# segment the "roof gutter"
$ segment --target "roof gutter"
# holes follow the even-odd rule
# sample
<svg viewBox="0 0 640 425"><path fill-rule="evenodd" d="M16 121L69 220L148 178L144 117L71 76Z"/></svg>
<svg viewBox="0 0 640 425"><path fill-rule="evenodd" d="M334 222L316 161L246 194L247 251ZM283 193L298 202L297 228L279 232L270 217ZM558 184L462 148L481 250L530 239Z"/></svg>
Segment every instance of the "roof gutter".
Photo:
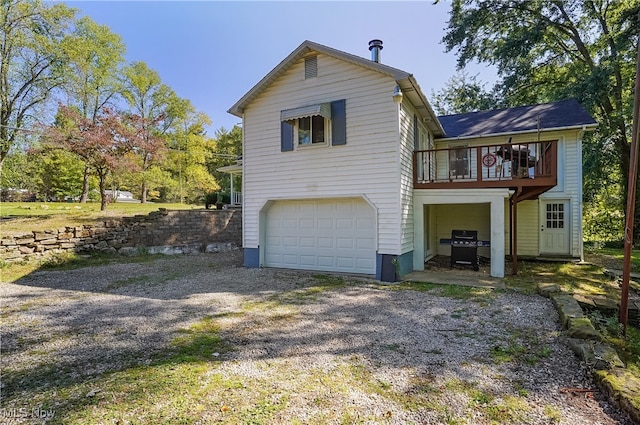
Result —
<svg viewBox="0 0 640 425"><path fill-rule="evenodd" d="M436 139L437 142L444 141L452 141L473 139L494 137L518 135L532 133L538 133L538 129L533 129L531 130L526 130L511 132L493 133L478 135L463 136L453 137L448 137L440 138ZM585 125L578 125L561 127L547 128L541 129L540 132L560 131L571 130L575 130L590 131L597 127L597 124L589 124Z"/></svg>
<svg viewBox="0 0 640 425"><path fill-rule="evenodd" d="M436 125L437 129L440 131L443 136L446 135L445 131L440 122L437 116L430 105L412 74L409 74L408 79L413 88L420 98L420 99L424 104L427 108L428 112L431 116L433 121Z"/></svg>

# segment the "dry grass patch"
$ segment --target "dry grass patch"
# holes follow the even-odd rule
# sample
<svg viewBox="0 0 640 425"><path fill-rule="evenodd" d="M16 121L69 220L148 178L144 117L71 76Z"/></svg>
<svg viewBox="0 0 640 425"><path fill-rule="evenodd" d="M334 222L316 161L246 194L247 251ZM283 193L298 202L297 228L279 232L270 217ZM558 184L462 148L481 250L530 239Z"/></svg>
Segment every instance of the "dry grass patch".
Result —
<svg viewBox="0 0 640 425"><path fill-rule="evenodd" d="M0 207L0 218L2 222L1 235L8 235L24 234L33 231L39 231L92 224L105 220L141 214L145 215L161 208L165 208L173 210L180 209L203 209L203 206L174 203L169 204L149 203L144 204L138 203L115 203L109 204L106 211L100 211L100 202L83 204L75 203L57 203L53 202L45 203L13 203L3 202Z"/></svg>
<svg viewBox="0 0 640 425"><path fill-rule="evenodd" d="M599 265L582 265L575 263L555 263L526 261L520 263L518 276L505 276L504 281L507 288L522 291L528 293L534 293L538 284L551 282L557 284L564 292L586 296L605 296L619 299L620 290L617 282L604 274L605 268Z"/></svg>

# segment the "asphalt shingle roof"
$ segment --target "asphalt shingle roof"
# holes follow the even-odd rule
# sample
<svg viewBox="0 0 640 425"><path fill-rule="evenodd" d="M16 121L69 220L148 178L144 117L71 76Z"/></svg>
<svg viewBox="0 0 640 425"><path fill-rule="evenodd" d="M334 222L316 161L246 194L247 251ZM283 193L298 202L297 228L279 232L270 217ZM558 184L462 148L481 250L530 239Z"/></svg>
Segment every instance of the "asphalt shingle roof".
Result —
<svg viewBox="0 0 640 425"><path fill-rule="evenodd" d="M437 117L445 130L446 138L467 137L472 137L515 132L534 131L538 130L538 118L541 131L545 130L569 127L594 126L596 122L582 107L576 100L571 99L551 103L510 108L506 109L441 116Z"/></svg>

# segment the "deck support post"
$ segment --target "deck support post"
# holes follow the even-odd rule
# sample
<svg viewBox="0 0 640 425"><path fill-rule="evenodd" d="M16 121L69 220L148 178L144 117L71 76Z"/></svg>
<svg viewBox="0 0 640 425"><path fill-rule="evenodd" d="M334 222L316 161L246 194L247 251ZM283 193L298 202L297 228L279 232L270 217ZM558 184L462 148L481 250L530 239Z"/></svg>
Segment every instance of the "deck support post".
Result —
<svg viewBox="0 0 640 425"><path fill-rule="evenodd" d="M522 191L522 188L520 188L511 196L511 208L512 212L511 217L511 244L512 266L512 275L517 275L518 270L517 257L517 244L518 246L517 237L517 205L519 201L518 197Z"/></svg>

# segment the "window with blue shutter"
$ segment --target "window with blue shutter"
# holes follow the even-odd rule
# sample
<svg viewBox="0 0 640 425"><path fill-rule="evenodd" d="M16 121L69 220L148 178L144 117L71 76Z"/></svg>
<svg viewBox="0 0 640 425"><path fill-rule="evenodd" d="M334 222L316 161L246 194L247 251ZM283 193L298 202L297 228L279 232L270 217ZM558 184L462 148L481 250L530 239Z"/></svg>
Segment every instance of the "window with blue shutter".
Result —
<svg viewBox="0 0 640 425"><path fill-rule="evenodd" d="M346 144L346 99L331 102L331 115L332 145L337 146Z"/></svg>
<svg viewBox="0 0 640 425"><path fill-rule="evenodd" d="M294 148L294 126L291 121L281 121L281 151L283 152L288 151L292 151Z"/></svg>
<svg viewBox="0 0 640 425"><path fill-rule="evenodd" d="M346 145L346 103L344 99L328 103L324 103L305 106L281 111L281 152L292 151L298 147L328 145L330 138L332 146Z"/></svg>

